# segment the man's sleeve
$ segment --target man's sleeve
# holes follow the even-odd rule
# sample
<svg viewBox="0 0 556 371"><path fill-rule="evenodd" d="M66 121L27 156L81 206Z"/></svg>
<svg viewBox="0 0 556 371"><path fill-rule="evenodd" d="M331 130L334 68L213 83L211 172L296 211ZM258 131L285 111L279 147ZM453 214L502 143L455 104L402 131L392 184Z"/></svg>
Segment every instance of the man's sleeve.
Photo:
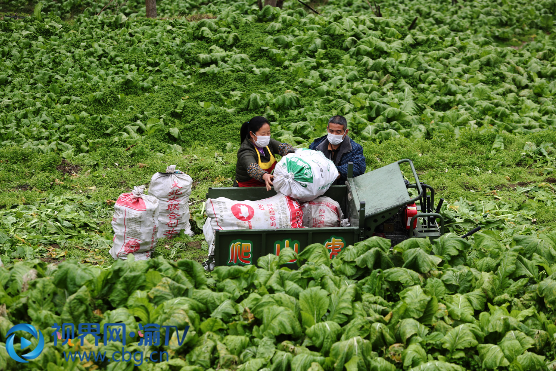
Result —
<svg viewBox="0 0 556 371"><path fill-rule="evenodd" d="M351 151L351 155L349 160L345 164L337 166L337 168L341 176L341 179L347 179L348 165L349 162L353 162L353 176L355 177L364 174L366 169L366 165L365 158L363 154L363 150L361 146L357 145L358 146L353 146L353 150Z"/></svg>
<svg viewBox="0 0 556 371"><path fill-rule="evenodd" d="M309 149L314 150L316 150L317 145L318 147L317 140L314 140L312 144L310 144Z"/></svg>
<svg viewBox="0 0 556 371"><path fill-rule="evenodd" d="M347 163L343 165L340 165L336 166L338 171L340 174L340 179L347 179L347 173L348 165ZM348 162L350 162L349 160Z"/></svg>
<svg viewBox="0 0 556 371"><path fill-rule="evenodd" d="M354 165L353 172L353 176L356 177L365 173L366 167L366 161L363 153L363 149L362 146L358 145L355 150L353 156L353 160L352 160Z"/></svg>

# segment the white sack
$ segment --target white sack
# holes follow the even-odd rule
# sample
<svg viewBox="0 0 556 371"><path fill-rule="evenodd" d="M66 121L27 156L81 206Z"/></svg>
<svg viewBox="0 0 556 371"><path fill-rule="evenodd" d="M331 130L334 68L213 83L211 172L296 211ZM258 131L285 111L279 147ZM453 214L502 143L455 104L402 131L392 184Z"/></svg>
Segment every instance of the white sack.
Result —
<svg viewBox="0 0 556 371"><path fill-rule="evenodd" d="M150 258L151 253L155 246L157 241L158 217L158 209L159 203L157 198L151 195L144 195L145 186L138 186L130 193L121 194L116 202L112 224L114 232L113 246L110 251L110 253L114 259L119 258L126 259L128 253L134 253L136 260L142 260Z"/></svg>
<svg viewBox="0 0 556 371"><path fill-rule="evenodd" d="M155 173L152 178L149 189L149 194L155 196L159 201L158 238L166 237L171 238L179 234L182 228L187 235L193 236L191 229L189 220L190 216L189 207L189 198L193 181L189 175L175 170L176 165L167 166L166 173Z"/></svg>
<svg viewBox="0 0 556 371"><path fill-rule="evenodd" d="M281 158L274 170L274 177L273 181L274 189L278 192L302 202L310 201L325 193L337 178L339 174L337 169L333 162L325 157L323 152L306 149L300 149Z"/></svg>
<svg viewBox="0 0 556 371"><path fill-rule="evenodd" d="M278 194L272 197L256 201L236 201L221 197L213 199L207 199L205 210L211 221L211 225L214 230L253 229L271 229L294 228L302 228L303 216L301 208L299 203L291 198L280 194Z"/></svg>
<svg viewBox="0 0 556 371"><path fill-rule="evenodd" d="M210 256L214 254L215 244L215 238L214 231L211 225L211 219L207 218L205 223L203 227L203 233L205 237L205 239L209 247L208 250L209 250L208 255Z"/></svg>
<svg viewBox="0 0 556 371"><path fill-rule="evenodd" d="M309 228L317 228L340 227L340 222L343 217L343 213L338 202L328 197L319 197L314 200L302 204L303 216L303 226Z"/></svg>

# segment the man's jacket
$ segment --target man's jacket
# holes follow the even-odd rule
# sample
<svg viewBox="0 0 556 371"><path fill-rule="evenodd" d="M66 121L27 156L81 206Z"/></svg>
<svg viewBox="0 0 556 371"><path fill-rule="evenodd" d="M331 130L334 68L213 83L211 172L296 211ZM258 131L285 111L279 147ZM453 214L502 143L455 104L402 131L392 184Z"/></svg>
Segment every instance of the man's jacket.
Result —
<svg viewBox="0 0 556 371"><path fill-rule="evenodd" d="M366 169L366 164L362 146L353 141L349 136L346 136L340 146L334 162L340 174L340 179L333 184L344 184L347 179L348 162L353 162L353 176L355 177L364 174ZM323 152L326 158L331 159L331 153L328 149L329 142L326 135L322 137L318 138L309 146L309 149L316 150Z"/></svg>

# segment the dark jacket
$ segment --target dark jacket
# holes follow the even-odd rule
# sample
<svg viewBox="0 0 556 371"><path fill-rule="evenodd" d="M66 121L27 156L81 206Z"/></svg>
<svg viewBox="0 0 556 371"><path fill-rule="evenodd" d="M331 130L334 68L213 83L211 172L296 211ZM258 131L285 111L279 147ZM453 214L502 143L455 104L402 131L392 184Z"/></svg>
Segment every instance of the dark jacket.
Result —
<svg viewBox="0 0 556 371"><path fill-rule="evenodd" d="M257 150L249 138L246 138L242 143L237 153L236 174L236 180L240 182L244 182L254 178L262 182L262 176L266 173L258 164ZM291 152L295 152L295 148L286 143L282 143L276 140L271 138L268 147L274 156L278 155L283 156ZM270 155L265 147L264 149L264 155L261 155L261 162L265 163L270 161Z"/></svg>
<svg viewBox="0 0 556 371"><path fill-rule="evenodd" d="M362 146L353 141L349 136L347 136L340 145L334 162L340 174L340 179L333 184L344 184L347 179L348 162L353 162L353 176L355 177L364 174L366 169L366 164ZM329 143L326 135L322 137L318 138L308 147L311 149L323 152L326 158L331 159L332 155L328 148Z"/></svg>

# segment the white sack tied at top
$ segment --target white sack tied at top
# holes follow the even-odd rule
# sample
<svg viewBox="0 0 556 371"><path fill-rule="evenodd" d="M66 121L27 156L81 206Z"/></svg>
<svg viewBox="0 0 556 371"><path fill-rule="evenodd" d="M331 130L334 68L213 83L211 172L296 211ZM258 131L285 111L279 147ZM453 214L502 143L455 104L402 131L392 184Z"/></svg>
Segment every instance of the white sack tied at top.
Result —
<svg viewBox="0 0 556 371"><path fill-rule="evenodd" d="M149 194L155 196L159 201L159 225L158 238L166 237L171 238L178 234L183 230L187 235L193 236L190 225L189 198L191 192L193 180L190 176L176 169L176 165L169 165L164 173L157 173L152 176L149 190Z"/></svg>
<svg viewBox="0 0 556 371"><path fill-rule="evenodd" d="M150 258L152 252L157 242L158 218L158 210L159 202L157 198L151 195L144 194L145 185L141 186L136 186L132 192L121 194L115 204L112 225L114 232L113 246L110 251L110 253L114 259L120 258L125 260L129 253L135 254L135 260L144 260Z"/></svg>
<svg viewBox="0 0 556 371"><path fill-rule="evenodd" d="M285 156L279 161L274 170L274 177L273 181L274 189L280 193L293 198L301 202L305 202L313 200L326 192L338 177L339 173L334 163L330 160L326 158L322 152L306 149L299 149L295 153L291 153Z"/></svg>

